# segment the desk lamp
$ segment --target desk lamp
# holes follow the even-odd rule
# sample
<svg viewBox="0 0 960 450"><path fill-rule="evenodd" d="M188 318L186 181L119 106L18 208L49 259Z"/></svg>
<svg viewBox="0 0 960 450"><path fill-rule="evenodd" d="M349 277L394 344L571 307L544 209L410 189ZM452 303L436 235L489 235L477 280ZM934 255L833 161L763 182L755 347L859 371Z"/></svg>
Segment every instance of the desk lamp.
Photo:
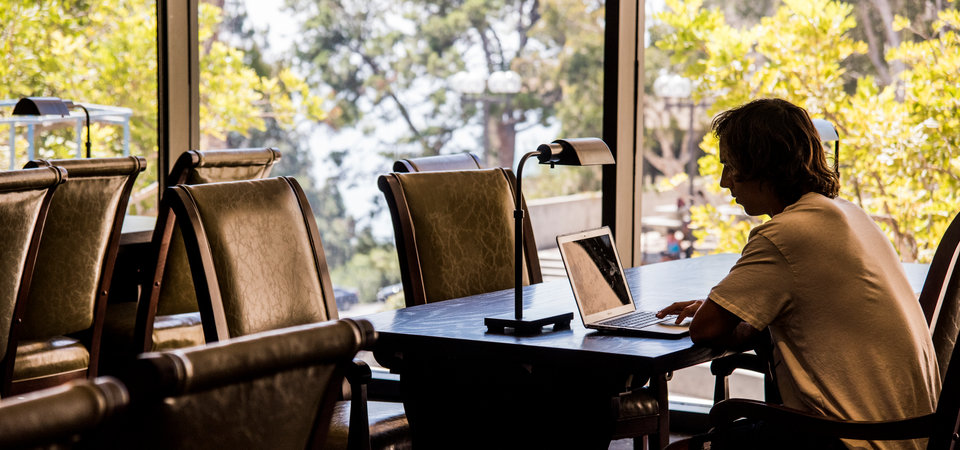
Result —
<svg viewBox="0 0 960 450"><path fill-rule="evenodd" d="M835 155L834 162L834 170L839 179L839 137L837 131L831 122L823 119L811 119L823 143L834 141L834 151Z"/></svg>
<svg viewBox="0 0 960 450"><path fill-rule="evenodd" d="M551 168L558 165L580 166L613 164L615 161L609 148L601 139L594 138L558 139L549 144L541 144L535 151L524 154L518 165L514 218L515 218L515 310L512 318L502 316L485 318L485 324L489 333L503 333L506 328L512 328L517 335L539 334L543 326L553 324L553 330L567 329L573 316L572 312L543 316L523 317L522 302L523 248L523 218L521 181L524 164L531 157L536 156L541 164L549 164Z"/></svg>
<svg viewBox="0 0 960 450"><path fill-rule="evenodd" d="M84 111L86 119L86 129L87 133L86 148L86 158L91 158L90 125L90 116L87 108L80 104L68 100L64 100L54 97L26 97L20 99L14 107L13 115L30 115L34 116L49 115L53 115L68 116L70 108L79 108Z"/></svg>

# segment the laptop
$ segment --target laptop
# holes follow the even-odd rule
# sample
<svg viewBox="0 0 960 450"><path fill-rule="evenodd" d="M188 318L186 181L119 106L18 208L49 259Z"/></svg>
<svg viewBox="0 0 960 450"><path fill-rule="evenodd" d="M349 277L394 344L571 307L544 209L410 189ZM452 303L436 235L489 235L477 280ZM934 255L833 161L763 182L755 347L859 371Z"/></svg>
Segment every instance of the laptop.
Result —
<svg viewBox="0 0 960 450"><path fill-rule="evenodd" d="M637 310L627 283L611 231L607 226L597 229L557 236L557 242L584 327L611 333L664 338L679 338L689 335L689 318L679 325L675 325L676 316L671 316L661 319L655 317L656 311Z"/></svg>

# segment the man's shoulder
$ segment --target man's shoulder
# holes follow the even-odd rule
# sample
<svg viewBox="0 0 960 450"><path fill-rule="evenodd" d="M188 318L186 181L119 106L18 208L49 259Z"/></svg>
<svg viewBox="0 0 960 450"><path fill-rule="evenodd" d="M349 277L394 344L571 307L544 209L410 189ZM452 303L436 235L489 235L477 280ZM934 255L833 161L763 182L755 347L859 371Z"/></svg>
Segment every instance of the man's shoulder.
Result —
<svg viewBox="0 0 960 450"><path fill-rule="evenodd" d="M756 235L762 236L774 243L778 247L791 244L805 245L815 241L817 237L831 234L849 227L851 215L866 215L858 206L839 198L831 198L815 193L808 193L768 221L756 227L751 236Z"/></svg>

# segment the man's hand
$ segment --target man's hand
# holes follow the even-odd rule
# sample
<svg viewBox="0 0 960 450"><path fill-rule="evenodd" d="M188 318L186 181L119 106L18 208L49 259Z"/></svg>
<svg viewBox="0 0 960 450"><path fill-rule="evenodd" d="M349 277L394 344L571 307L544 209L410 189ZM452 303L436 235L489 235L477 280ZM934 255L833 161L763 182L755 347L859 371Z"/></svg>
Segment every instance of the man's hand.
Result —
<svg viewBox="0 0 960 450"><path fill-rule="evenodd" d="M692 300L688 301L676 302L669 306L657 312L656 316L659 318L663 318L669 315L677 315L676 324L680 324L685 318L694 316L703 303L703 300Z"/></svg>
<svg viewBox="0 0 960 450"><path fill-rule="evenodd" d="M696 343L734 348L738 348L742 346L758 332L735 315L721 307L711 300L707 299L677 302L665 308L657 313L657 317L663 318L668 315L677 314L677 324L687 317L695 316L690 325L690 336L692 341Z"/></svg>

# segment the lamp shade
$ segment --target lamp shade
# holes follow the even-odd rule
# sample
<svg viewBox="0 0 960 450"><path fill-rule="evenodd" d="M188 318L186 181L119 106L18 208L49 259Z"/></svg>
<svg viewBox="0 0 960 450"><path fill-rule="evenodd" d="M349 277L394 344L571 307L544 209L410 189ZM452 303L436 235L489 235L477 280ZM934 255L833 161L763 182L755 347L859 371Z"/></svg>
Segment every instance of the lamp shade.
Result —
<svg viewBox="0 0 960 450"><path fill-rule="evenodd" d="M73 102L67 102L55 97L26 97L20 99L16 104L14 108L13 115L56 115L65 116L69 115L69 106Z"/></svg>
<svg viewBox="0 0 960 450"><path fill-rule="evenodd" d="M613 164L615 161L609 148L604 141L598 138L572 138L570 139L558 139L549 144L543 144L538 147L538 159L540 164L581 166Z"/></svg>
<svg viewBox="0 0 960 450"><path fill-rule="evenodd" d="M815 127L823 142L837 141L839 138L838 133L832 123L826 120L817 118L811 120Z"/></svg>

